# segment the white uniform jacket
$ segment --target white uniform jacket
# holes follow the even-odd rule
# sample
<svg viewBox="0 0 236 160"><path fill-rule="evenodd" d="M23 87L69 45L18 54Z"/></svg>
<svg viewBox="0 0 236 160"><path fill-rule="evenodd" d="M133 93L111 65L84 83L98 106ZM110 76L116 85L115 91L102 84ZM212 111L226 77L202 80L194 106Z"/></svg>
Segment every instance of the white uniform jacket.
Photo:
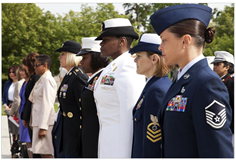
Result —
<svg viewBox="0 0 236 160"><path fill-rule="evenodd" d="M53 77L52 76L50 71L46 71L40 78L36 83L33 88L29 97L29 100L32 102L31 119L32 126L38 127L41 129L45 129L47 130L49 125L53 125L54 123L55 116L56 114L54 108L54 103L57 91L57 85Z"/></svg>
<svg viewBox="0 0 236 160"><path fill-rule="evenodd" d="M136 65L134 60L128 52L125 52L110 63L103 71L97 81L95 85L94 94L98 115L100 126L99 136L98 157L101 158L131 158L132 140L133 129L132 118L132 110L142 91L145 85L145 77L136 73Z"/></svg>

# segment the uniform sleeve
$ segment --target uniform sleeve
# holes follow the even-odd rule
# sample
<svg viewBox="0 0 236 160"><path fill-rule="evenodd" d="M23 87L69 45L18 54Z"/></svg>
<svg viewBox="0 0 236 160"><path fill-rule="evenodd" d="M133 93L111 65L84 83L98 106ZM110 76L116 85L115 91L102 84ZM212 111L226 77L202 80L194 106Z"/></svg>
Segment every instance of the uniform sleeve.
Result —
<svg viewBox="0 0 236 160"><path fill-rule="evenodd" d="M127 144L123 147L123 151L124 155L128 155L131 151L132 147L132 135L133 131L132 122L132 110L142 91L145 84L145 77L140 75L136 74L136 68L134 63L133 66L131 62L131 64L126 63L125 65L118 67L122 67L119 74L115 78L114 84L116 89L119 102L120 106L120 128L123 144Z"/></svg>
<svg viewBox="0 0 236 160"><path fill-rule="evenodd" d="M143 153L142 157L145 158L152 158L161 157L161 147L160 149L161 143L161 139L162 135L161 134L161 130L159 122L159 118L157 115L162 103L164 97L166 92L165 92L159 88L155 87L151 88L150 89L150 90L146 96L144 113L143 116L144 114L143 120L144 118L143 129L143 136L144 134L143 143ZM158 124L156 125L154 125L152 119L151 121L151 117L156 117L158 120Z"/></svg>
<svg viewBox="0 0 236 160"><path fill-rule="evenodd" d="M206 80L196 88L196 93L194 97L194 100L192 104L192 116L197 140L199 157L233 157L233 150L231 140L232 136L230 128L230 125L232 117L232 112L229 103L229 97L226 89L224 85L221 81L212 78Z"/></svg>
<svg viewBox="0 0 236 160"><path fill-rule="evenodd" d="M20 99L21 101L20 96L19 94L21 89L22 84L19 80L16 84L13 96L14 99L12 105L11 110L9 114L9 115L13 116L11 115L16 115L19 107L20 105Z"/></svg>
<svg viewBox="0 0 236 160"><path fill-rule="evenodd" d="M10 82L11 81L6 81L4 87L2 101L3 101L3 105L6 104L7 105L8 104L7 100L8 98L7 96L8 94L7 95L8 91L10 84L9 86Z"/></svg>
<svg viewBox="0 0 236 160"><path fill-rule="evenodd" d="M49 125L49 121L51 118L50 116L52 115L51 112L55 112L54 109L54 103L56 95L56 90L57 86L55 84L57 83L53 83L51 79L46 78L44 82L43 89L43 99L41 109L42 107L42 115L40 117L39 124L39 128L41 129L45 129L47 130Z"/></svg>

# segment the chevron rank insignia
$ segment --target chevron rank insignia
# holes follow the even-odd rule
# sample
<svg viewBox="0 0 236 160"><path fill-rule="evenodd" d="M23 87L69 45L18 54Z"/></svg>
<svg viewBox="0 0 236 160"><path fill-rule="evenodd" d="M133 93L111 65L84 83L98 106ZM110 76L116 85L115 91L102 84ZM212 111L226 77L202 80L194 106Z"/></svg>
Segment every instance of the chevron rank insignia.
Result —
<svg viewBox="0 0 236 160"><path fill-rule="evenodd" d="M212 127L216 129L219 129L223 127L226 122L227 118L226 117L226 112L225 105L224 105L216 100L213 101L213 102L206 107L205 108L206 121L208 125L209 124Z"/></svg>
<svg viewBox="0 0 236 160"><path fill-rule="evenodd" d="M152 122L147 126L147 133L146 137L152 142L154 143L162 139L161 134L161 132L160 125L159 125L157 116L150 115L150 118Z"/></svg>

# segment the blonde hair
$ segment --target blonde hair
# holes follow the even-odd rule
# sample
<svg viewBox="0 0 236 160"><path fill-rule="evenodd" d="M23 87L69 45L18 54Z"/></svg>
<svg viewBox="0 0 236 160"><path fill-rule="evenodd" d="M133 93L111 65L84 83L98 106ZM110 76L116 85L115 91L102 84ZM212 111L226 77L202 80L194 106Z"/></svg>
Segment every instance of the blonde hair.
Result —
<svg viewBox="0 0 236 160"><path fill-rule="evenodd" d="M156 68L154 72L154 76L157 77L161 77L166 76L167 73L171 70L172 66L165 65L167 64L165 62L163 56L160 55L153 52L151 52L147 51L147 56L149 57L154 54L156 54L159 58L159 60L156 65Z"/></svg>
<svg viewBox="0 0 236 160"><path fill-rule="evenodd" d="M67 55L66 60L66 65L71 67L75 67L76 66L81 65L80 62L82 60L82 56L76 56L76 54L69 52L67 52L66 57Z"/></svg>

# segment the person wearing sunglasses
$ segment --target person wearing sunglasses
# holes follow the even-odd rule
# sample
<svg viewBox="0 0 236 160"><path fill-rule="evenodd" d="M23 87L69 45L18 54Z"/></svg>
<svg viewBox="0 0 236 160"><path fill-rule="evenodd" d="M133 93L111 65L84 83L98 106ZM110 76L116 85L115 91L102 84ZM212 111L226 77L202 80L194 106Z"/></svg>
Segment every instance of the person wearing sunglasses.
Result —
<svg viewBox="0 0 236 160"><path fill-rule="evenodd" d="M35 154L39 154L44 158L53 158L53 156L54 150L53 152L52 137L51 132L53 127L55 115L54 104L56 96L57 89L57 85L50 71L50 69L52 62L50 56L46 55L38 55L40 56L36 56L36 59L34 67L36 74L37 74L41 75L40 79L36 82L30 94L29 99L32 103L31 124L33 132L32 141L32 152Z"/></svg>

